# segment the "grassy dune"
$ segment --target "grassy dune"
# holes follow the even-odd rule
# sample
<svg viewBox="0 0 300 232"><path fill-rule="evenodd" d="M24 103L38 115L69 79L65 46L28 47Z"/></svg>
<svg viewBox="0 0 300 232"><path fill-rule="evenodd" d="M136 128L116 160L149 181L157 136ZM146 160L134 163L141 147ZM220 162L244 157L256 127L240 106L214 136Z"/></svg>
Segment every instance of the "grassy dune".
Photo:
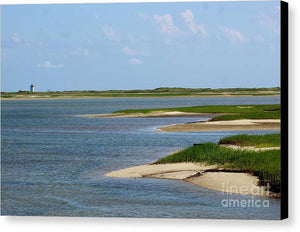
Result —
<svg viewBox="0 0 300 232"><path fill-rule="evenodd" d="M113 112L116 113L123 113L127 114L138 113L151 113L159 111L162 112L170 112L175 111L193 113L203 113L218 114L222 114L211 119L211 121L229 120L246 119L280 119L280 104L276 105L220 105L198 106L191 107L171 108L147 109L124 110Z"/></svg>
<svg viewBox="0 0 300 232"><path fill-rule="evenodd" d="M247 150L237 150L225 147L219 146L218 144L210 143L206 143L184 149L183 150L156 161L157 164L171 163L190 162L202 162L208 164L216 164L223 168L227 168L246 172L251 173L259 177L260 185L265 185L269 183L271 187L271 191L276 192L280 192L280 166L281 154L280 150L253 151ZM254 139L249 143L253 144L253 141L258 140L260 136L254 136ZM251 135L249 135L248 140L250 140ZM260 137L265 140L264 136Z"/></svg>

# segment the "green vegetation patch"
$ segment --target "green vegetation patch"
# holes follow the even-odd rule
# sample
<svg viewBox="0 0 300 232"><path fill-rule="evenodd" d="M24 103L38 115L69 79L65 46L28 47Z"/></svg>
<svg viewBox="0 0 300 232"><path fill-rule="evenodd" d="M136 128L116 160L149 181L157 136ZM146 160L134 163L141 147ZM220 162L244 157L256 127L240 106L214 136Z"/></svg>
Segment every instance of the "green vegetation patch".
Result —
<svg viewBox="0 0 300 232"><path fill-rule="evenodd" d="M258 148L265 147L280 147L281 143L281 135L277 133L273 134L257 135L247 135L245 134L241 135L237 135L224 138L219 141L219 144L224 144L240 146L244 147L245 146L253 146Z"/></svg>
<svg viewBox="0 0 300 232"><path fill-rule="evenodd" d="M258 176L260 181L260 185L265 185L269 183L271 187L270 191L276 192L280 192L280 164L281 154L280 150L252 151L231 149L229 148L223 147L213 143L206 143L191 147L168 156L159 160L154 163L159 164L171 163L190 162L200 162L208 164L216 164L220 167L225 168L248 172Z"/></svg>
<svg viewBox="0 0 300 232"><path fill-rule="evenodd" d="M170 112L175 111L191 113L203 113L218 114L222 114L222 115L215 117L210 120L215 121L226 120L249 119L280 119L281 112L279 103L276 105L219 105L197 106L190 107L170 108L146 109L123 110L114 112L115 113L123 113L127 114L136 113L141 113L164 112Z"/></svg>

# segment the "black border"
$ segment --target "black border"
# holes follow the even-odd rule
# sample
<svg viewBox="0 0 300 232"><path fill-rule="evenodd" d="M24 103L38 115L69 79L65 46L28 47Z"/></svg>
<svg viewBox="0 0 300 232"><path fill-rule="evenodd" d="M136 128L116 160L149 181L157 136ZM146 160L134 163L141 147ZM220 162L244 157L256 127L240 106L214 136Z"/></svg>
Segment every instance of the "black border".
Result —
<svg viewBox="0 0 300 232"><path fill-rule="evenodd" d="M281 15L280 13L281 21L280 33L281 43L281 148L281 207L281 219L288 218L288 3L281 1Z"/></svg>

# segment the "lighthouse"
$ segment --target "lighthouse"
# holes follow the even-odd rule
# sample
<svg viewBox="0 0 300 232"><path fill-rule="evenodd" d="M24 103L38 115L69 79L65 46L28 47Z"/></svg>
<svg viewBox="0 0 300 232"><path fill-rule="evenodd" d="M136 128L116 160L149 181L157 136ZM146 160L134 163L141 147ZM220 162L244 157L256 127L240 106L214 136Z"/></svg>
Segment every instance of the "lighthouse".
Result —
<svg viewBox="0 0 300 232"><path fill-rule="evenodd" d="M30 87L30 92L33 93L34 93L34 85L32 83Z"/></svg>

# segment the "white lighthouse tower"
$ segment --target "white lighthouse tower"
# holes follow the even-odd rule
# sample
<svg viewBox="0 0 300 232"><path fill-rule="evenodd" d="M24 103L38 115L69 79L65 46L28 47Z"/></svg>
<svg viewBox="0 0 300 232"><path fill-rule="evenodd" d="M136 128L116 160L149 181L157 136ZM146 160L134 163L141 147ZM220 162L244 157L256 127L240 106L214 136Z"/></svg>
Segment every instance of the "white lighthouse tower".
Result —
<svg viewBox="0 0 300 232"><path fill-rule="evenodd" d="M33 93L34 93L34 85L32 83L30 87L30 92Z"/></svg>

